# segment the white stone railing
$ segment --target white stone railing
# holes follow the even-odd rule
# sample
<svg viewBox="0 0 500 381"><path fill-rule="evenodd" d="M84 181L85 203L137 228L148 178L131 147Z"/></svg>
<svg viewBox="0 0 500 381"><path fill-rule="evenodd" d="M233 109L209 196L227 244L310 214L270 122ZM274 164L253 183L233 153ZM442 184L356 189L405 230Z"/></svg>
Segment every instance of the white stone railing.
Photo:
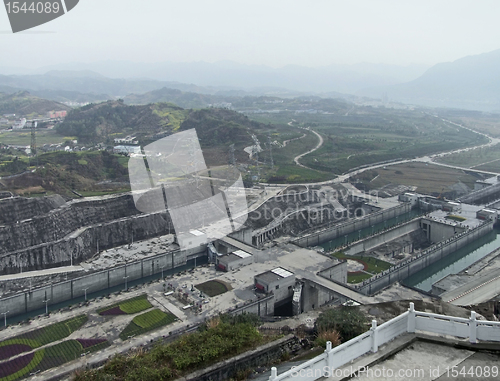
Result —
<svg viewBox="0 0 500 381"><path fill-rule="evenodd" d="M378 347L392 340L403 333L414 333L418 331L424 333L432 333L470 339L470 343L475 343L479 340L483 341L500 342L500 322L476 320L476 315L473 310L469 319L415 311L414 304L410 302L410 307L408 311L378 326L376 320L372 320L372 326L369 331L350 340L332 349L331 342L328 342L324 353L293 368L279 375L276 368L272 368L269 380L274 381L292 380L296 381L307 380L315 380L333 373L336 369L369 352L374 353L378 351Z"/></svg>

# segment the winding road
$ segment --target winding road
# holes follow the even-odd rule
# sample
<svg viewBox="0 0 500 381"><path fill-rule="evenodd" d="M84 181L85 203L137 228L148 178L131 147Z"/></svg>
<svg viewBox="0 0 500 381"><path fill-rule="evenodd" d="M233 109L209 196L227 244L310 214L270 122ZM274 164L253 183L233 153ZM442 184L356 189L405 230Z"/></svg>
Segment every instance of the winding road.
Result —
<svg viewBox="0 0 500 381"><path fill-rule="evenodd" d="M307 155L317 150L323 145L324 141L321 135L315 131L311 129L305 129L312 132L318 137L319 141L319 142L316 147L306 152L295 157L294 160L295 164L304 168L311 169L313 169L303 165L299 162L299 159L306 155Z"/></svg>
<svg viewBox="0 0 500 381"><path fill-rule="evenodd" d="M494 176L499 174L497 173L467 168L436 162L435 159L446 155L468 151L480 148L489 147L500 143L500 138L493 138L485 133L479 132L449 120L441 118L442 121L452 124L458 127L463 128L483 136L489 139L488 143L482 144L476 146L452 150L432 155L428 155L411 159L405 159L388 163L375 163L366 167L353 170L352 171L339 176L335 179L312 183L301 183L296 185L312 186L317 185L337 184L347 181L352 176L358 175L363 172L379 168L412 162L423 162L461 170L468 170L476 172L488 174ZM319 149L323 143L323 138L316 132L312 130L308 130L316 134L320 140L317 146L311 150L295 157L294 161L298 165L305 168L312 169L300 164L299 159L304 156ZM260 183L263 185L272 185L274 184Z"/></svg>

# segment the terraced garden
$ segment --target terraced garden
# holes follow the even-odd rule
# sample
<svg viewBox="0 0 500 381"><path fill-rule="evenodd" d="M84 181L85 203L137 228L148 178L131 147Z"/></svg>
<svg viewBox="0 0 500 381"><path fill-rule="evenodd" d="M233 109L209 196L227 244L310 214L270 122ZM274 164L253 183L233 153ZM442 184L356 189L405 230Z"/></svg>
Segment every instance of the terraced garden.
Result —
<svg viewBox="0 0 500 381"><path fill-rule="evenodd" d="M131 337L142 334L155 329L162 327L171 323L176 320L176 316L170 313L166 313L158 309L154 309L150 311L140 315L136 316L128 326L121 332L119 336L122 340L126 340Z"/></svg>
<svg viewBox="0 0 500 381"><path fill-rule="evenodd" d="M0 364L0 381L12 381L17 380L35 372L40 372L57 367L65 363L81 357L81 355L97 351L109 346L109 342L105 339L78 339L74 340L67 340L62 342L13 359Z"/></svg>
<svg viewBox="0 0 500 381"><path fill-rule="evenodd" d="M96 311L102 316L117 315L134 314L148 309L152 307L151 303L147 300L147 295L144 294L112 305L107 307L102 308Z"/></svg>
<svg viewBox="0 0 500 381"><path fill-rule="evenodd" d="M87 322L88 319L86 315L82 315L29 332L4 341L0 342L0 361L13 357L25 352L28 352L56 341L63 339L76 331Z"/></svg>
<svg viewBox="0 0 500 381"><path fill-rule="evenodd" d="M35 373L58 367L65 363L79 358L83 355L103 349L111 344L106 338L82 338L67 340L63 340L81 328L88 320L88 315L81 315L10 338L0 342L0 381L14 381ZM158 309L153 309L147 312L135 316L119 336L123 341L130 337L142 334L171 323L177 319L173 314L164 312ZM135 314L153 307L146 294L122 301L95 311L102 316L125 315Z"/></svg>

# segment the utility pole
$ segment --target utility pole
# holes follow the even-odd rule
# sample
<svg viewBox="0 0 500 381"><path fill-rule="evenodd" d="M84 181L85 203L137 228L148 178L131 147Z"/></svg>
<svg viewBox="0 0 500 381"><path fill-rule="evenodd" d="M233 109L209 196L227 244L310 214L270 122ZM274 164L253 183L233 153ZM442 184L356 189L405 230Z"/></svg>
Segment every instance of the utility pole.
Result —
<svg viewBox="0 0 500 381"><path fill-rule="evenodd" d="M87 301L87 290L90 288L88 287L83 289L85 295L84 298L85 296L85 301Z"/></svg>
<svg viewBox="0 0 500 381"><path fill-rule="evenodd" d="M36 121L32 121L31 130L31 145L30 147L31 151L31 155L32 157L36 157L36 167L38 167L37 144L36 146L36 131L37 123Z"/></svg>
<svg viewBox="0 0 500 381"><path fill-rule="evenodd" d="M269 151L270 159L271 169L274 169L274 163L272 153L272 146L271 137L272 136L268 135L268 141Z"/></svg>
<svg viewBox="0 0 500 381"><path fill-rule="evenodd" d="M233 143L231 146L230 144L230 164L234 166L236 165L236 162L234 154L235 150L234 145Z"/></svg>

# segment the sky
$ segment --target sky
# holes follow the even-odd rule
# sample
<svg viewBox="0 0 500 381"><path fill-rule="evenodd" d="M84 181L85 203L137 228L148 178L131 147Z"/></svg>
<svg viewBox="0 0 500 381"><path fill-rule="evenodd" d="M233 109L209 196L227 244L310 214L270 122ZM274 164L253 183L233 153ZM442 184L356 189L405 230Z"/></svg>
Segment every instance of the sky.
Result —
<svg viewBox="0 0 500 381"><path fill-rule="evenodd" d="M104 60L122 60L138 62L181 62L229 60L245 64L280 67L290 64L315 67L333 64L382 63L399 65L420 64L431 65L455 60L465 56L488 52L500 48L500 29L498 23L500 5L499 1L427 0L390 1L382 0L255 0L251 1L233 0L80 0L79 4L64 16L25 32L12 34L6 11L0 10L0 67L23 67L32 68L71 62L92 62Z"/></svg>

